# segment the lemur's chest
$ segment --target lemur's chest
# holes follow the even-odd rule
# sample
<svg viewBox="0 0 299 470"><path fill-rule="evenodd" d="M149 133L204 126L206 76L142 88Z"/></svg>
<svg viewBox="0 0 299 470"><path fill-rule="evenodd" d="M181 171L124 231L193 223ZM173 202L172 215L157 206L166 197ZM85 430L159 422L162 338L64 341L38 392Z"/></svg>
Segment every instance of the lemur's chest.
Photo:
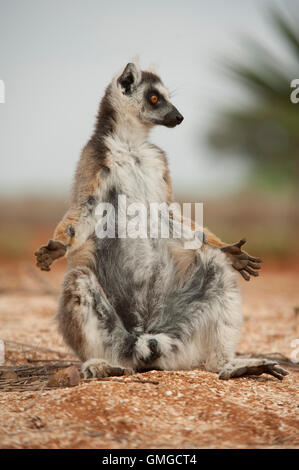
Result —
<svg viewBox="0 0 299 470"><path fill-rule="evenodd" d="M131 146L117 142L113 142L110 146L108 160L110 170L109 181L109 187L128 198L130 202L160 202L165 200L166 194L166 186L164 178L165 172L165 162L162 157L160 150L148 143L144 143L138 146Z"/></svg>

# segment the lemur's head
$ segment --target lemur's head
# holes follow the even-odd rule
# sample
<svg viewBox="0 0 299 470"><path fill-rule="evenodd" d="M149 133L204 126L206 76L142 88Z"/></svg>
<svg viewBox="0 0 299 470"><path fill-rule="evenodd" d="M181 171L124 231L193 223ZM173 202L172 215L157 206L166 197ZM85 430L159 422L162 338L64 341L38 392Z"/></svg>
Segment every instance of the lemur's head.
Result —
<svg viewBox="0 0 299 470"><path fill-rule="evenodd" d="M134 63L129 63L119 75L115 77L114 84L115 99L114 103L119 110L126 113L127 117L131 116L147 126L151 127L155 125L162 125L168 127L174 127L182 122L184 118L173 104L170 102L168 90L163 84L161 80L156 74L146 71L141 71L138 65Z"/></svg>

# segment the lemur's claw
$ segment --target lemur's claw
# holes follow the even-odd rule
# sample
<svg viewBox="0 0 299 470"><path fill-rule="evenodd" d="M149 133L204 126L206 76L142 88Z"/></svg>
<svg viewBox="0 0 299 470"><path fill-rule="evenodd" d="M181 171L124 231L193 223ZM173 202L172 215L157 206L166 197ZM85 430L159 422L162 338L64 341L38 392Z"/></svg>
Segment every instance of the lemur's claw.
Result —
<svg viewBox="0 0 299 470"><path fill-rule="evenodd" d="M66 250L66 246L59 242L58 241L50 240L47 245L43 246L33 254L37 257L36 261L37 267L44 271L50 271L50 267L54 260L65 255Z"/></svg>
<svg viewBox="0 0 299 470"><path fill-rule="evenodd" d="M256 258L249 255L244 251L240 248L246 243L246 239L241 239L240 241L234 244L225 246L221 250L227 254L232 260L232 265L235 269L239 271L242 276L246 281L250 280L251 276L257 277L259 274L258 270L262 268L260 264L263 261L259 258Z"/></svg>

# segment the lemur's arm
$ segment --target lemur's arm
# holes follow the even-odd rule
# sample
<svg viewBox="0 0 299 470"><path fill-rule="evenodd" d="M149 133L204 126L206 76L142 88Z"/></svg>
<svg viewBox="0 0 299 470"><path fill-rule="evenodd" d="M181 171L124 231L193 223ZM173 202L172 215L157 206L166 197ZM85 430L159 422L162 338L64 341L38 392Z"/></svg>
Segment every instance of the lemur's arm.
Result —
<svg viewBox="0 0 299 470"><path fill-rule="evenodd" d="M91 195L88 200L80 205L79 206L71 207L62 220L55 229L52 240L51 238L47 245L41 247L35 254L37 261L37 265L41 270L50 271L50 266L58 257L66 256L73 251L82 246L93 231L95 227L95 219L92 215L95 198L94 199Z"/></svg>
<svg viewBox="0 0 299 470"><path fill-rule="evenodd" d="M226 254L230 259L234 268L239 271L242 276L246 281L250 281L250 276L257 276L259 275L258 271L261 267L261 259L253 257L249 255L244 251L240 248L247 242L243 239L236 243L230 245L224 242L210 231L208 228L203 228L203 232L200 233L203 245L203 247L207 245L214 248L218 248ZM191 227L193 231L197 230L193 221L191 221Z"/></svg>
<svg viewBox="0 0 299 470"><path fill-rule="evenodd" d="M94 210L96 206L97 200L102 183L102 170L95 166L92 148L86 146L82 153L77 169L74 184L72 205L54 231L53 238L49 240L48 244L41 247L35 254L37 261L37 266L42 270L49 271L51 263L60 257L65 256L82 246L95 229L96 220L94 216Z"/></svg>
<svg viewBox="0 0 299 470"><path fill-rule="evenodd" d="M243 239L234 244L228 244L224 242L210 231L208 228L203 228L203 245L207 245L212 247L221 249L231 260L234 268L239 271L242 276L246 281L250 281L250 276L259 276L258 270L261 268L261 259L250 256L240 248L247 242ZM165 167L164 175L167 191L167 198L170 203L173 201L172 185L166 156L164 154L163 159ZM195 225L193 221L191 221L192 230L195 230Z"/></svg>

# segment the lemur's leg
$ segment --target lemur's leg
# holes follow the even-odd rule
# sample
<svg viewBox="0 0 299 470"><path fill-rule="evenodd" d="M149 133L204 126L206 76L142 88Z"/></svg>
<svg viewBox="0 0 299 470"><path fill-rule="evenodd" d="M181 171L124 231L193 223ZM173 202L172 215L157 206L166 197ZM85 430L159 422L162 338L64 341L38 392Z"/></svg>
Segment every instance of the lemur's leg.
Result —
<svg viewBox="0 0 299 470"><path fill-rule="evenodd" d="M141 369L143 364L150 368L151 366L163 369L191 368L203 363L209 371L218 372L220 378L228 378L242 375L268 373L280 379L287 373L274 362L265 360L235 359L235 349L239 336L242 319L241 314L241 301L235 274L224 254L218 250L207 248L198 254L195 270L188 280L179 288L170 293L166 299L164 308L158 317L153 318L147 329L147 334L140 336L137 342L139 351L143 346L144 357L139 357Z"/></svg>
<svg viewBox="0 0 299 470"><path fill-rule="evenodd" d="M221 379L226 379L248 375L260 375L266 373L271 375L281 380L282 380L284 376L288 375L287 371L278 365L278 363L274 361L270 361L266 359L240 358L235 358L229 362L220 370L219 377Z"/></svg>
<svg viewBox="0 0 299 470"><path fill-rule="evenodd" d="M159 314L153 316L147 327L147 336L143 335L137 340L145 342L151 340L153 350L153 343L156 342L156 357L155 366L164 369L191 368L205 362L209 369L216 369L220 363L224 364L233 358L242 320L241 313L241 301L235 274L225 256L221 251L207 247L198 252L192 271L186 278L184 269L184 283L177 288L173 288L166 296L164 305Z"/></svg>
<svg viewBox="0 0 299 470"><path fill-rule="evenodd" d="M71 269L67 274L64 281L57 318L59 323L59 328L66 342L75 352L84 363L82 369L84 376L92 376L123 375L132 365L132 352L136 340L135 336L127 331L109 301L91 269L82 266Z"/></svg>

